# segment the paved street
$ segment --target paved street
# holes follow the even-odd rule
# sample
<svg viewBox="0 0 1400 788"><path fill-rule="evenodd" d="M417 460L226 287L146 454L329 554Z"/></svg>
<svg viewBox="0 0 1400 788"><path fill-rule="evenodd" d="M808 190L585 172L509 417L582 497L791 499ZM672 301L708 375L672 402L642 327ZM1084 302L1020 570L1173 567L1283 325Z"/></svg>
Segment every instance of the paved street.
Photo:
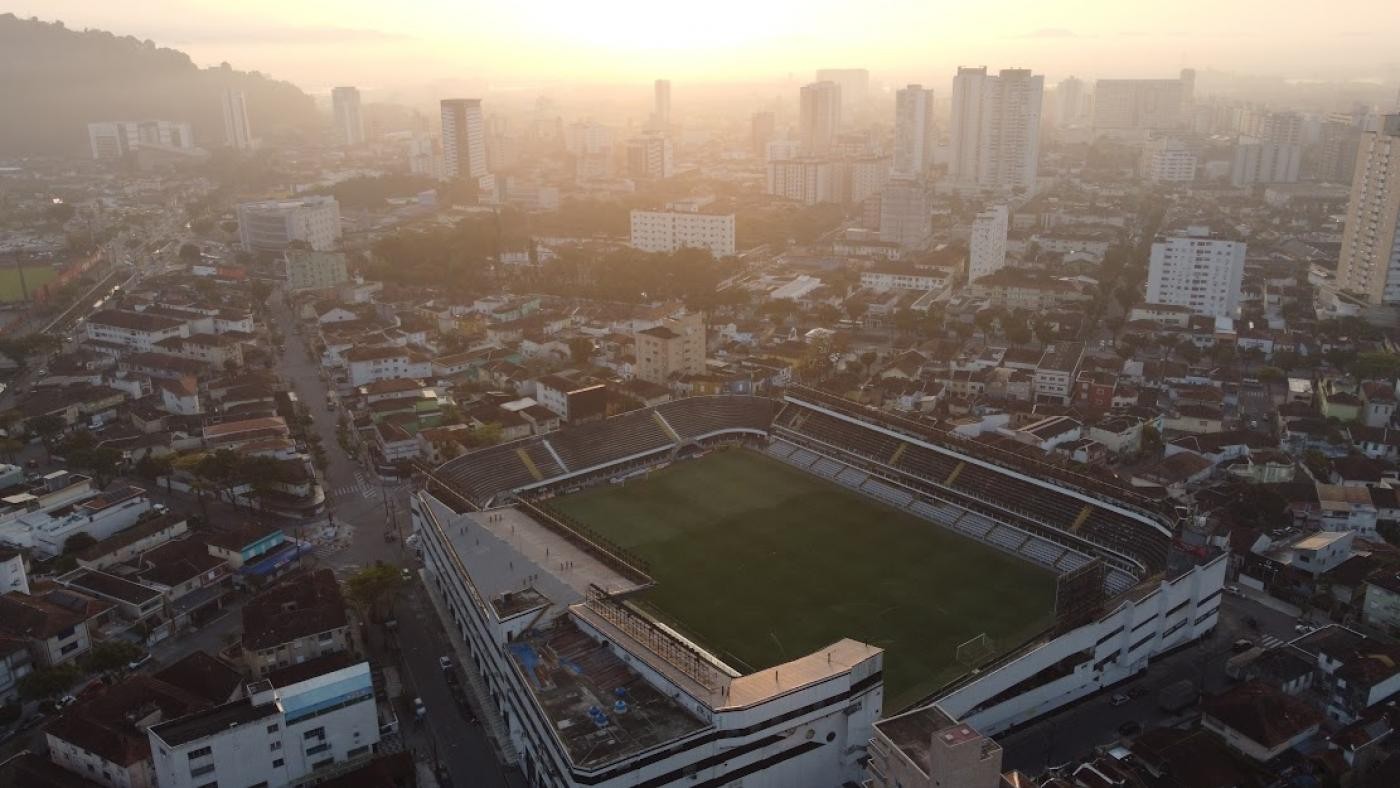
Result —
<svg viewBox="0 0 1400 788"><path fill-rule="evenodd" d="M404 547L402 538L386 543L382 534L393 525L386 511L386 498L399 532L405 536L410 530L406 486L381 482L373 473L348 457L336 441L336 414L325 411L328 386L318 376L323 367L309 356L300 334L296 333L294 317L279 294L273 296L273 317L287 344L278 371L312 413L329 461L323 481L332 518L349 536L342 550L318 555L320 561L344 574L377 561L413 568L411 551ZM420 584L415 580L410 593L401 598L397 606L402 676L407 693L424 699L429 714L426 724L419 728L400 710L408 747L433 755L447 765L454 786L488 787L525 785L518 772L503 773L484 730L477 724L468 723L456 707L437 660L451 650ZM378 634L371 633L372 646L381 643Z"/></svg>

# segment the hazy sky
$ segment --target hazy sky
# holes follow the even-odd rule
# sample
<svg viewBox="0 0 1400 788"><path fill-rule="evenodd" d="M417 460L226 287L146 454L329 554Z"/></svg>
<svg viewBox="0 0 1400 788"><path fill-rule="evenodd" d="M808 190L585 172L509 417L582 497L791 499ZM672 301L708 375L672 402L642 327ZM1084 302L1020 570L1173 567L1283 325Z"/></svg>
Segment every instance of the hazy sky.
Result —
<svg viewBox="0 0 1400 788"><path fill-rule="evenodd" d="M70 28L97 27L182 49L202 65L227 61L240 68L258 69L320 93L335 84L356 84L369 89L461 79L498 89L544 82L643 82L659 75L690 82L807 79L817 67L867 67L876 78L945 85L955 64L1032 67L1054 82L1071 73L1087 76L1167 76L1183 66L1301 78L1398 78L1400 70L1400 0L1179 0L1149 3L1144 0L1002 0L998 2L923 0L707 0L680 4L646 0L392 0L128 0L114 4L84 0L13 0L0 6L20 16L63 20Z"/></svg>

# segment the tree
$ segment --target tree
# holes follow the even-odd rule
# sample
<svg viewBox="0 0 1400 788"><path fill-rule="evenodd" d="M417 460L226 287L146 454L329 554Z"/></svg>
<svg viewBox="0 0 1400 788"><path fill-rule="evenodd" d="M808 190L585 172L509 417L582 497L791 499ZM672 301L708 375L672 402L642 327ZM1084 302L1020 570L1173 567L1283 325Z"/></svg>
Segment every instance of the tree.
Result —
<svg viewBox="0 0 1400 788"><path fill-rule="evenodd" d="M81 660L83 666L89 673L103 673L120 669L143 655L143 650L135 644L126 641L106 640L94 644L88 653Z"/></svg>
<svg viewBox="0 0 1400 788"><path fill-rule="evenodd" d="M38 669L20 679L18 683L21 696L28 700L42 700L67 691L82 676L82 672L78 666L72 663L66 663Z"/></svg>
<svg viewBox="0 0 1400 788"><path fill-rule="evenodd" d="M76 554L96 544L98 540L86 532L80 532L72 535L67 538L64 543L63 552L66 555Z"/></svg>
<svg viewBox="0 0 1400 788"><path fill-rule="evenodd" d="M47 456L52 449L55 440L62 433L66 426L66 421L60 416L53 414L47 414L31 419L28 423L28 430L40 437L44 444Z"/></svg>
<svg viewBox="0 0 1400 788"><path fill-rule="evenodd" d="M1357 353L1353 367L1355 375L1363 379L1394 379L1400 375L1400 357L1390 353L1379 351Z"/></svg>
<svg viewBox="0 0 1400 788"><path fill-rule="evenodd" d="M160 478L169 475L173 469L172 461L168 458L155 456L148 453L137 462L134 469L139 477L151 482L155 482Z"/></svg>
<svg viewBox="0 0 1400 788"><path fill-rule="evenodd" d="M1149 425L1144 425L1141 432L1141 446L1143 451L1149 454L1155 454L1161 450L1163 446L1163 441L1160 433L1156 427Z"/></svg>
<svg viewBox="0 0 1400 788"><path fill-rule="evenodd" d="M467 438L468 445L475 447L491 446L501 442L502 436L502 425L495 422L487 422L477 426L468 433Z"/></svg>
<svg viewBox="0 0 1400 788"><path fill-rule="evenodd" d="M1257 376L1261 381L1272 382L1280 381L1286 378L1286 374L1284 370L1274 366L1266 366L1258 369Z"/></svg>
<svg viewBox="0 0 1400 788"><path fill-rule="evenodd" d="M178 257L180 261L189 264L196 264L200 262L202 254L200 247L192 243L183 243L178 250Z"/></svg>
<svg viewBox="0 0 1400 788"><path fill-rule="evenodd" d="M121 451L108 447L98 448L82 448L72 451L66 456L70 464L74 466L92 473L99 488L104 488L111 480L116 473L122 459Z"/></svg>
<svg viewBox="0 0 1400 788"><path fill-rule="evenodd" d="M568 341L569 350L572 363L579 366L585 366L589 364L594 350L593 340L588 337L581 336L572 338Z"/></svg>
<svg viewBox="0 0 1400 788"><path fill-rule="evenodd" d="M22 451L24 446L23 442L13 438L4 438L0 440L0 456L2 456L9 462L13 463L17 455Z"/></svg>
<svg viewBox="0 0 1400 788"><path fill-rule="evenodd" d="M346 597L369 619L375 621L380 604L385 603L392 609L393 599L402 588L403 580L400 571L395 567L385 564L376 564L357 571L346 580Z"/></svg>
<svg viewBox="0 0 1400 788"><path fill-rule="evenodd" d="M1331 480L1330 461L1320 450L1310 449L1303 454L1303 464L1316 481L1328 484Z"/></svg>

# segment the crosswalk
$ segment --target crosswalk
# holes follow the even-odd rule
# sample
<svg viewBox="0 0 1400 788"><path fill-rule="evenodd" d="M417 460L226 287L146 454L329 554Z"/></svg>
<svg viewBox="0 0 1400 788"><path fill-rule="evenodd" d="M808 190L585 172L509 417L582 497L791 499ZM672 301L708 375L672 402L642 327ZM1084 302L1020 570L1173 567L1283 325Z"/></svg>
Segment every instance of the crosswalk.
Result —
<svg viewBox="0 0 1400 788"><path fill-rule="evenodd" d="M381 484L376 480L370 479L357 470L354 474L355 483L341 485L329 491L332 497L339 499L359 499L378 500L381 494Z"/></svg>
<svg viewBox="0 0 1400 788"><path fill-rule="evenodd" d="M1265 634L1259 639L1259 644L1265 649L1272 649L1283 645L1288 642L1273 635Z"/></svg>

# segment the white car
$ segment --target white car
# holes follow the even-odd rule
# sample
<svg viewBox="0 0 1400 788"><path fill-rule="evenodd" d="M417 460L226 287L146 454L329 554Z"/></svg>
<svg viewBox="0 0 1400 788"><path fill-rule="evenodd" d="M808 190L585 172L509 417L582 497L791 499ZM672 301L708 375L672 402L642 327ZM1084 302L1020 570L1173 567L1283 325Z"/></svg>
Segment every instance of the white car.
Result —
<svg viewBox="0 0 1400 788"><path fill-rule="evenodd" d="M1116 693L1111 696L1111 705L1115 707L1127 704L1131 700L1128 695L1121 693Z"/></svg>
<svg viewBox="0 0 1400 788"><path fill-rule="evenodd" d="M443 671L452 670L453 664L450 656L445 655L439 657L438 664Z"/></svg>
<svg viewBox="0 0 1400 788"><path fill-rule="evenodd" d="M415 697L413 702L415 719L422 722L426 715L426 707L421 697Z"/></svg>

